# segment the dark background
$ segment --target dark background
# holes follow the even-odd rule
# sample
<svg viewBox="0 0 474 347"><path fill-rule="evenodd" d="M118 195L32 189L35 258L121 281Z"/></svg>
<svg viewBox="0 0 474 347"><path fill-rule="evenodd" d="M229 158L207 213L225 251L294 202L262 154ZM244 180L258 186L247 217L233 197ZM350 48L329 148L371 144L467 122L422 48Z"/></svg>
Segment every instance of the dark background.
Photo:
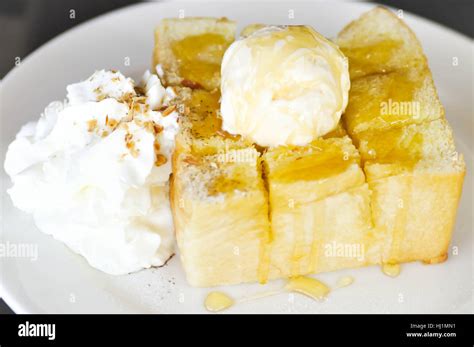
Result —
<svg viewBox="0 0 474 347"><path fill-rule="evenodd" d="M100 14L131 4L141 2L136 0L96 0L92 1L78 0L0 0L0 79L14 67L15 57L24 57L47 41L68 29ZM474 11L474 0L384 0L376 2L414 13L440 23L472 38L474 34L474 22L472 18ZM5 303L0 298L0 313L13 313ZM76 19L69 19L69 9L75 9Z"/></svg>

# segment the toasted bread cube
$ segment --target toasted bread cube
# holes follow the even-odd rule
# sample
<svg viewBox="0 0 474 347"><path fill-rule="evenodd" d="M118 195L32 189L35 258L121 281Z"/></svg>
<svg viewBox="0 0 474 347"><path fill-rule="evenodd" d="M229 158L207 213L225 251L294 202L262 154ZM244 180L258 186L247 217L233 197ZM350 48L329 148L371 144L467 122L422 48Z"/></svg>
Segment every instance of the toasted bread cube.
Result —
<svg viewBox="0 0 474 347"><path fill-rule="evenodd" d="M370 192L359 164L359 155L348 136L341 138L319 139L305 147L281 147L269 150L264 156L265 174L268 180L269 198L271 209L271 238L269 268L269 278L285 277L378 263L380 258L377 238L372 229L370 203ZM353 253L338 252L340 247L344 249L351 248Z"/></svg>
<svg viewBox="0 0 474 347"><path fill-rule="evenodd" d="M213 90L220 87L220 66L223 55L228 46L235 40L236 26L235 22L222 18L190 18L177 19L163 19L155 32L155 47L153 57L153 67L160 63L165 73L165 81L167 85L179 85L183 84L195 88L203 88L209 90Z"/></svg>
<svg viewBox="0 0 474 347"><path fill-rule="evenodd" d="M306 146L277 147L269 150L264 154L264 164L272 201L272 209L278 206L288 206L290 198L293 202L304 203L322 199L327 196L339 193L364 183L365 179L363 172L359 165L360 160L359 155L348 136L341 138L318 139Z"/></svg>
<svg viewBox="0 0 474 347"><path fill-rule="evenodd" d="M349 60L351 79L351 87L348 105L343 118L348 132L357 144L359 133L382 130L439 119L444 116L444 110L439 100L431 73L419 42L414 34L405 23L387 9L379 7L364 14L358 19L350 24L338 35L337 42L342 50Z"/></svg>
<svg viewBox="0 0 474 347"><path fill-rule="evenodd" d="M430 264L441 262L447 259L448 248L455 222L457 208L462 188L464 171L447 173L423 174L414 172L410 174L392 176L369 182L373 194L372 207L374 222L380 233L385 235L383 258L383 263L399 263L420 260Z"/></svg>
<svg viewBox="0 0 474 347"><path fill-rule="evenodd" d="M191 285L200 287L233 284L258 281L261 272L261 255L269 237L268 208L267 196L261 174L261 167L257 151L253 148L237 150L235 161L228 161L218 155L208 156L201 156L184 153L177 159L172 181L171 197L178 245L182 262L188 281Z"/></svg>
<svg viewBox="0 0 474 347"><path fill-rule="evenodd" d="M371 220L370 197L371 193L366 183L346 191L317 200L301 204L296 203L283 207L279 201L274 202L270 189L271 213L271 225L272 231L271 238L269 278L289 277L313 273L326 272L346 268L353 268L370 265L379 264L381 247L380 238L372 226ZM285 200L292 199L288 196Z"/></svg>
<svg viewBox="0 0 474 347"><path fill-rule="evenodd" d="M392 12L382 7L378 7L365 13L358 19L347 25L338 35L336 42L340 47L344 54L348 57L351 80L370 75L389 72L403 69L416 67L423 68L427 66L427 62L420 44L412 30L400 19Z"/></svg>
<svg viewBox="0 0 474 347"><path fill-rule="evenodd" d="M202 155L224 154L232 151L236 149L241 149L251 147L252 143L238 136L233 136L222 130L222 120L219 114L219 103L220 95L219 91L191 90L188 88L180 89L183 101L179 108L183 110L180 120L180 131L176 139L176 150L191 152Z"/></svg>
<svg viewBox="0 0 474 347"><path fill-rule="evenodd" d="M465 164L462 156L456 152L451 129L446 119L379 132L372 132L361 135L360 144L360 151L365 163L364 167L367 177L369 186L372 191L372 212L375 225L384 236L383 263L395 263L422 260L430 264L445 260L454 225L465 172Z"/></svg>
<svg viewBox="0 0 474 347"><path fill-rule="evenodd" d="M419 70L411 69L363 77L352 81L351 89L349 95L349 102L343 117L349 134L357 141L358 134L365 131L371 131L382 130L411 124L415 124L438 119L444 117L444 110L440 102L429 69Z"/></svg>

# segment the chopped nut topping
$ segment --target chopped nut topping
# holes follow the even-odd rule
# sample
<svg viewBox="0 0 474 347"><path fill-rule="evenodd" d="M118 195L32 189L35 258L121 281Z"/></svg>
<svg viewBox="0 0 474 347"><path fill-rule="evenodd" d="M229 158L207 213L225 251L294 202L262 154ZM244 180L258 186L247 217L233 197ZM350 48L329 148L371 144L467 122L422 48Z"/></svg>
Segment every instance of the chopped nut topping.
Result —
<svg viewBox="0 0 474 347"><path fill-rule="evenodd" d="M140 151L138 150L140 149L133 148L130 150L131 152L132 157L136 158L137 157L138 157Z"/></svg>
<svg viewBox="0 0 474 347"><path fill-rule="evenodd" d="M190 108L188 106L180 105L179 104L179 108L180 112L182 109L182 112L181 112L183 115L188 116L190 113Z"/></svg>
<svg viewBox="0 0 474 347"><path fill-rule="evenodd" d="M145 104L146 102L146 98L147 100L146 96L138 96L134 98L134 102L138 103L139 104Z"/></svg>
<svg viewBox="0 0 474 347"><path fill-rule="evenodd" d="M112 127L112 130L116 128L118 124L117 120L113 119L109 119L107 115L106 120L106 126L110 127L111 129Z"/></svg>
<svg viewBox="0 0 474 347"><path fill-rule="evenodd" d="M154 134L154 126L152 121L144 121L142 125L145 129L147 131L153 134ZM141 124L136 123L139 125Z"/></svg>
<svg viewBox="0 0 474 347"><path fill-rule="evenodd" d="M166 163L167 162L167 158L163 155L162 154L158 154L156 155L155 166L160 166Z"/></svg>
<svg viewBox="0 0 474 347"><path fill-rule="evenodd" d="M97 120L93 119L87 122L88 127L88 131L91 132L95 130L97 126Z"/></svg>
<svg viewBox="0 0 474 347"><path fill-rule="evenodd" d="M105 99L106 97L105 93L104 95L103 92L102 88L103 87L100 86L96 87L93 91L97 96L97 101L101 101Z"/></svg>
<svg viewBox="0 0 474 347"><path fill-rule="evenodd" d="M163 131L164 127L156 123L152 124L154 125L154 131L155 135L161 133Z"/></svg>
<svg viewBox="0 0 474 347"><path fill-rule="evenodd" d="M125 140L126 146L129 150L132 157L136 158L139 154L139 149L135 148L135 143L133 140L133 135L129 133L128 132L125 136Z"/></svg>
<svg viewBox="0 0 474 347"><path fill-rule="evenodd" d="M183 161L188 164L195 165L200 165L200 161L194 157L190 156L187 156Z"/></svg>
<svg viewBox="0 0 474 347"><path fill-rule="evenodd" d="M134 94L132 93L126 93L120 98L119 102L123 102L130 105L133 101Z"/></svg>
<svg viewBox="0 0 474 347"><path fill-rule="evenodd" d="M131 108L132 114L133 115L135 115L135 113L139 113L141 110L141 108L139 104L137 104L133 103Z"/></svg>
<svg viewBox="0 0 474 347"><path fill-rule="evenodd" d="M203 87L199 84L199 83L185 79L184 78L181 82L181 84L183 87L187 87L191 89L199 89Z"/></svg>
<svg viewBox="0 0 474 347"><path fill-rule="evenodd" d="M154 142L154 148L155 152L158 152L159 151L161 146L160 147L160 143L156 140Z"/></svg>
<svg viewBox="0 0 474 347"><path fill-rule="evenodd" d="M128 131L129 127L128 129L128 120L123 120L125 121L121 121L118 125L118 128L121 129L126 130L124 131Z"/></svg>
<svg viewBox="0 0 474 347"><path fill-rule="evenodd" d="M171 105L173 106L169 106L162 112L162 116L165 117L169 115L176 110L176 105Z"/></svg>
<svg viewBox="0 0 474 347"><path fill-rule="evenodd" d="M139 86L135 86L134 89L138 97L139 96L145 96L146 94L146 92L144 88Z"/></svg>

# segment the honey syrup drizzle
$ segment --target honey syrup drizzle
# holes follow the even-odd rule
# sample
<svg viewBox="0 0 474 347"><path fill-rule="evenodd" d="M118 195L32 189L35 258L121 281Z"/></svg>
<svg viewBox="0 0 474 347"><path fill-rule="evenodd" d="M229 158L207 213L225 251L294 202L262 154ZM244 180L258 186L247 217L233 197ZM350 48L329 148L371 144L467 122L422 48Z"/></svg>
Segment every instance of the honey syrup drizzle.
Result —
<svg viewBox="0 0 474 347"><path fill-rule="evenodd" d="M293 220L292 227L293 225L292 231L294 239L293 244L293 249L292 253L290 257L290 277L295 277L301 274L301 261L304 255L304 226L302 222L302 207L297 207L295 206L292 214Z"/></svg>
<svg viewBox="0 0 474 347"><path fill-rule="evenodd" d="M388 69L389 63L402 43L391 40L384 40L373 45L353 48L341 48L349 59L351 67L350 72L352 79L370 75L380 75L388 79L384 97L385 100L410 101L414 99L417 88L421 86L422 78L411 80L401 71L395 72ZM363 158L364 161L371 161L391 164L396 162L400 166L412 168L419 160L421 156L421 146L422 140L421 135L417 134L411 139L409 144L397 143L399 130L390 130L374 138L376 147L381 153L377 153L378 158ZM393 229L386 229L392 236L390 244L386 244L384 248L388 247L388 258L382 266L383 273L391 277L399 276L400 270L399 260L404 238L405 227L408 219L409 199L412 188L412 176L408 176L403 189L396 214ZM353 130L357 124L374 119L374 112L379 116L380 103L371 101L365 102L358 100L357 102L361 110L352 109L353 105L349 99L349 104L346 110L346 116L344 120L350 131L351 138L357 137ZM390 115L383 117L388 124L397 126L411 124L411 114L404 118ZM422 67L418 72L423 74L423 63L414 61L409 65ZM369 109L367 105L373 105ZM349 113L354 115L348 117ZM390 135L388 139L386 135Z"/></svg>
<svg viewBox="0 0 474 347"><path fill-rule="evenodd" d="M330 288L320 281L313 278L309 277L298 276L290 279L285 287L286 290L292 292L297 292L307 296L315 300L321 300L327 296L330 292Z"/></svg>
<svg viewBox="0 0 474 347"><path fill-rule="evenodd" d="M304 262L302 265L303 271L299 274L309 274L313 272L312 265L312 255L315 237L315 219L311 211L312 211L311 206L304 207L309 211L303 211L303 223L305 239L305 251Z"/></svg>
<svg viewBox="0 0 474 347"><path fill-rule="evenodd" d="M404 230L408 220L409 202L410 195L412 188L413 180L413 176L406 176L406 181L403 187L403 191L402 196L397 203L397 211L395 219L394 228L392 236L392 242L390 250L389 259L388 263L397 263L400 256L401 245L403 241L404 237Z"/></svg>
<svg viewBox="0 0 474 347"><path fill-rule="evenodd" d="M218 312L226 309L234 305L234 301L231 297L224 293L215 291L210 293L209 293L205 300L204 304L206 309L211 312Z"/></svg>
<svg viewBox="0 0 474 347"><path fill-rule="evenodd" d="M222 35L214 33L205 33L205 34L189 36L181 40L171 43L171 49L179 64L178 70L180 75L185 81L189 81L197 86L201 86L208 90L215 88L215 84L218 80L220 76L220 67L222 58L225 51L231 42Z"/></svg>
<svg viewBox="0 0 474 347"><path fill-rule="evenodd" d="M400 264L393 264L387 263L382 265L382 270L384 274L390 277L396 277L400 274L401 268Z"/></svg>
<svg viewBox="0 0 474 347"><path fill-rule="evenodd" d="M261 284L265 284L268 280L269 269L271 257L271 232L269 229L268 232L263 232L260 238L259 257L259 261L257 271L258 282Z"/></svg>
<svg viewBox="0 0 474 347"><path fill-rule="evenodd" d="M270 194L267 177L268 169L262 160L259 167L260 173L263 183L263 187L265 194L267 203L268 221L269 223L267 232L262 233L260 238L259 259L258 267L257 271L257 275L259 283L263 284L268 281L269 270L271 259L271 254L273 234L271 225L272 221L272 211L270 201Z"/></svg>
<svg viewBox="0 0 474 347"><path fill-rule="evenodd" d="M338 279L336 286L337 289L349 286L350 285L354 282L354 278L351 276L343 276Z"/></svg>
<svg viewBox="0 0 474 347"><path fill-rule="evenodd" d="M314 300L319 301L323 300L329 294L331 290L327 285L320 281L310 277L298 276L293 278L289 278L284 287L278 290L263 292L255 294L251 296L244 297L238 300L235 300L228 295L224 293L217 291L210 292L205 299L204 305L207 310L211 312L217 312L222 311L231 307L237 303L241 303L276 295L286 292L296 292L304 295Z"/></svg>
<svg viewBox="0 0 474 347"><path fill-rule="evenodd" d="M315 211L313 226L313 238L311 247L310 260L310 272L317 272L318 261L319 255L320 257L319 247L321 244L322 239L321 234L322 236L322 231L320 227L320 223L318 223L318 220L322 220L324 213L324 209L318 207Z"/></svg>
<svg viewBox="0 0 474 347"><path fill-rule="evenodd" d="M354 47L341 47L342 52L346 55L349 60L349 65L351 78L356 78L364 75L376 73L383 73L387 72L387 66L397 49L401 48L403 43L400 41L390 39L386 39L373 44Z"/></svg>

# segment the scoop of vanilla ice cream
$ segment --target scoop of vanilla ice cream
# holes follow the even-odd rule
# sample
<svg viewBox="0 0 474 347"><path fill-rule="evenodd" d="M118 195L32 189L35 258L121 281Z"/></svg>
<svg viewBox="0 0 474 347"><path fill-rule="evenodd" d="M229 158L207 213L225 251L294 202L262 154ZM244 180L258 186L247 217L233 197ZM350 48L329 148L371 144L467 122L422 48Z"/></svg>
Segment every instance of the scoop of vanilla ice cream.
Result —
<svg viewBox="0 0 474 347"><path fill-rule="evenodd" d="M153 266L163 265L174 252L174 231L168 196L168 182L171 171L170 157L174 146L174 137L178 129L177 113L173 112L165 117L155 109L172 96L166 90L157 76L146 72L142 85L145 95L137 95L133 81L118 72L101 70L95 73L87 80L67 87L67 101L50 103L38 121L29 123L22 128L8 148L4 167L14 183L8 192L15 206L31 214L40 230L63 242L73 250L84 256L93 267L114 275L129 273Z"/></svg>
<svg viewBox="0 0 474 347"><path fill-rule="evenodd" d="M223 129L230 133L243 135L261 146L296 145L304 145L334 129L347 105L350 84L347 60L335 44L307 26L264 27L247 37L236 41L225 52L221 69L221 114L223 121Z"/></svg>

